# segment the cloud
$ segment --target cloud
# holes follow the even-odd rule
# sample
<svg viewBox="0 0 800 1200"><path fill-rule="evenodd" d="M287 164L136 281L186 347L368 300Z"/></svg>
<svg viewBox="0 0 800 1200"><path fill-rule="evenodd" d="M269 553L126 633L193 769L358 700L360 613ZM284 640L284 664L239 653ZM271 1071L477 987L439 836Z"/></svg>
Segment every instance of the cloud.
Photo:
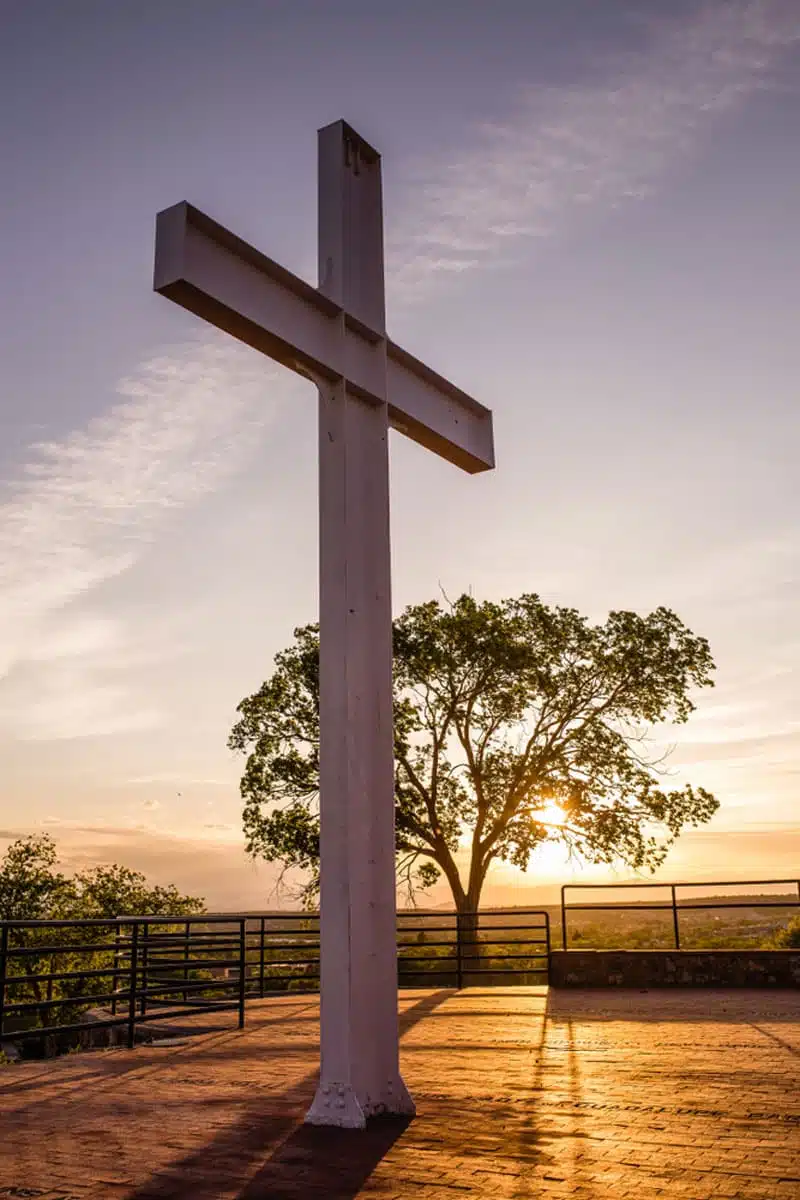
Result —
<svg viewBox="0 0 800 1200"><path fill-rule="evenodd" d="M231 787L232 780L213 777L191 776L175 771L142 775L131 777L123 781L126 785L140 785L157 783L182 785L187 787L193 785Z"/></svg>
<svg viewBox="0 0 800 1200"><path fill-rule="evenodd" d="M183 344L149 359L116 386L119 401L84 427L57 441L35 444L0 506L0 685L20 665L49 668L8 688L0 705L0 719L23 737L54 738L142 729L160 721L159 714L145 703L132 701L124 685L98 676L104 667L128 665L127 633L119 623L99 614L73 614L67 607L136 565L173 516L218 489L248 463L287 389L276 387L277 372L259 357L221 337ZM142 647L137 648L136 661L143 662Z"/></svg>
<svg viewBox="0 0 800 1200"><path fill-rule="evenodd" d="M270 420L274 409L266 395L271 374L232 346L215 341L181 346L144 362L133 375L120 381L116 389L122 401L60 441L37 443L0 510L0 627L5 633L0 648L0 674L5 674L21 659L76 653L112 634L108 622L40 636L44 620L72 600L135 565L171 513L201 499L238 471L253 451L254 438Z"/></svg>
<svg viewBox="0 0 800 1200"><path fill-rule="evenodd" d="M412 196L389 240L390 279L400 300L419 299L438 281L518 257L521 242L550 236L588 207L603 210L649 195L673 165L687 158L721 118L734 111L772 78L785 52L800 40L800 7L795 0L723 0L701 5L691 19L666 18L646 25L647 47L615 58L601 80L564 87L524 87L507 117L475 126L461 150L415 164L412 174Z"/></svg>
<svg viewBox="0 0 800 1200"><path fill-rule="evenodd" d="M145 810L152 811L158 810L161 806L159 800L152 798L148 798L143 803L143 807Z"/></svg>
<svg viewBox="0 0 800 1200"><path fill-rule="evenodd" d="M790 731L766 733L761 736L736 736L733 732L713 742L687 741L679 744L671 760L675 764L685 764L712 762L733 762L751 759L757 761L763 771L766 763L796 762L800 748L800 729L796 728Z"/></svg>

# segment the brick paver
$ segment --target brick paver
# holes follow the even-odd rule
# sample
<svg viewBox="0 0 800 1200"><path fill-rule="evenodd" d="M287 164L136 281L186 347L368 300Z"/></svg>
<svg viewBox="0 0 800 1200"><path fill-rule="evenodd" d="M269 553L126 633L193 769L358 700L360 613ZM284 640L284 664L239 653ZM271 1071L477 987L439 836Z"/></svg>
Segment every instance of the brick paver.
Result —
<svg viewBox="0 0 800 1200"><path fill-rule="evenodd" d="M800 1197L800 992L559 992L523 988L404 993L403 1072L419 1106L414 1122L376 1121L366 1133L311 1129L300 1122L315 1089L318 1005L307 997L251 1004L243 1033L229 1027L176 1045L98 1052L7 1068L0 1075L0 1196L68 1200L115 1196L122 1200L294 1198L456 1200L460 1197L579 1197L620 1200Z"/></svg>

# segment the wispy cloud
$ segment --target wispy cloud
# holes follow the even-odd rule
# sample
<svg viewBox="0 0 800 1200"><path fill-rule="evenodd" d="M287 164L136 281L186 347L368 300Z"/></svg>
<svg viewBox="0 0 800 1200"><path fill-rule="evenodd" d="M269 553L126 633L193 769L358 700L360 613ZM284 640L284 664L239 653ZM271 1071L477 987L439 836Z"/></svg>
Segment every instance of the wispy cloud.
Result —
<svg viewBox="0 0 800 1200"><path fill-rule="evenodd" d="M606 209L650 194L671 167L692 153L718 121L771 81L786 51L800 40L800 7L795 0L718 0L700 5L690 20L668 17L647 25L647 47L618 57L605 68L603 80L558 87L524 87L508 116L473 127L462 148L431 161L418 161L413 171L413 197L389 240L392 286L399 300L421 297L437 282L518 255L522 240L550 236L587 207Z"/></svg>
<svg viewBox="0 0 800 1200"><path fill-rule="evenodd" d="M124 780L124 784L133 785L160 784L173 784L186 786L197 785L231 788L231 780L214 777L193 776L175 771L135 776Z"/></svg>
<svg viewBox="0 0 800 1200"><path fill-rule="evenodd" d="M6 488L9 497L0 505L0 683L19 665L50 664L50 698L28 680L18 686L32 692L31 703L6 688L0 712L23 736L54 737L146 727L158 717L150 710L137 710L127 702L124 687L104 680L92 687L86 672L103 663L124 664L124 630L107 616L70 613L67 606L138 563L172 515L208 495L241 470L259 444L259 436L274 415L279 397L286 394L274 371L253 354L219 338L179 346L150 359L117 385L118 402L87 425L62 439L33 445L29 458Z"/></svg>

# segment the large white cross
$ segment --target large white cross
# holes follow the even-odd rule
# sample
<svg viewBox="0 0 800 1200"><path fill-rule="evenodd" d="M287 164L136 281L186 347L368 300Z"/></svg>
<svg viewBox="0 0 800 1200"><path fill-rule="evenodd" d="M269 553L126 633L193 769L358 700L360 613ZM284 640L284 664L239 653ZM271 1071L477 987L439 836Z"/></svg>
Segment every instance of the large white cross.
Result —
<svg viewBox="0 0 800 1200"><path fill-rule="evenodd" d="M388 444L390 426L471 473L494 467L492 413L392 342L385 333L381 156L341 120L319 131L319 289L310 286L185 202L157 214L154 290L315 382L319 392L321 950L321 1071L319 1089L306 1119L312 1123L364 1127L366 1117L382 1112L412 1114L415 1108L400 1075L398 1034Z"/></svg>

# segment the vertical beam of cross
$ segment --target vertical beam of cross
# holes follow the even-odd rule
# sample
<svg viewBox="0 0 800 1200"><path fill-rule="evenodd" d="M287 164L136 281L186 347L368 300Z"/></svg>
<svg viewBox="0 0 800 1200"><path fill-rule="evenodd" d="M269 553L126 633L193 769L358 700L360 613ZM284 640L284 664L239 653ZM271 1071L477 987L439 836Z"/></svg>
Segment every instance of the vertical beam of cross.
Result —
<svg viewBox="0 0 800 1200"><path fill-rule="evenodd" d="M321 1072L319 1089L307 1117L308 1122L360 1127L377 1112L413 1113L414 1107L399 1072L398 1042L392 673L392 628L389 519L388 406L386 399L386 354L383 342L383 404L370 403L350 393L344 379L319 385L321 941ZM381 171L379 155L339 121L319 132L319 289L342 309L340 337L345 338L345 312L382 338L385 333Z"/></svg>

